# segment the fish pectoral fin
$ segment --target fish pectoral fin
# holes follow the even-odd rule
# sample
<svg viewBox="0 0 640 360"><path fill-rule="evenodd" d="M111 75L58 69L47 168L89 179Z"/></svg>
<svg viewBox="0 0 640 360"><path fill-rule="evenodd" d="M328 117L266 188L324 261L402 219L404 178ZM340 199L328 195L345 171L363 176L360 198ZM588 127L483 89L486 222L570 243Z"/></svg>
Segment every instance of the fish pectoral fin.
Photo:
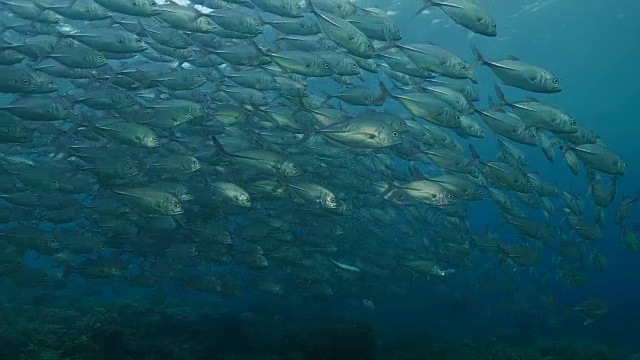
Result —
<svg viewBox="0 0 640 360"><path fill-rule="evenodd" d="M300 187L293 184L288 184L291 188L302 191L308 193L310 193L310 191L306 189Z"/></svg>
<svg viewBox="0 0 640 360"><path fill-rule="evenodd" d="M491 62L489 61L485 63L488 64L488 65L504 69L517 71L519 69L495 62Z"/></svg>
<svg viewBox="0 0 640 360"><path fill-rule="evenodd" d="M115 193L117 194L126 196L134 198L143 198L145 197L137 194L133 194L125 191L114 190Z"/></svg>
<svg viewBox="0 0 640 360"><path fill-rule="evenodd" d="M340 28L340 25L334 21L328 18L326 15L315 12L315 14L322 18L322 19L335 26L336 27Z"/></svg>
<svg viewBox="0 0 640 360"><path fill-rule="evenodd" d="M597 153L593 151L588 151L590 150L583 149L576 147L571 147L571 151L572 150L583 153L594 155L598 154Z"/></svg>
<svg viewBox="0 0 640 360"><path fill-rule="evenodd" d="M517 108L520 109L526 110L528 111L535 112L536 110L534 109L521 104L512 104L512 106Z"/></svg>
<svg viewBox="0 0 640 360"><path fill-rule="evenodd" d="M95 125L96 129L104 131L109 131L120 132L123 130L114 128L107 126L109 125Z"/></svg>
<svg viewBox="0 0 640 360"><path fill-rule="evenodd" d="M464 9L464 7L463 6L451 3L436 1L432 1L432 4L438 6L452 7L455 8L460 9Z"/></svg>

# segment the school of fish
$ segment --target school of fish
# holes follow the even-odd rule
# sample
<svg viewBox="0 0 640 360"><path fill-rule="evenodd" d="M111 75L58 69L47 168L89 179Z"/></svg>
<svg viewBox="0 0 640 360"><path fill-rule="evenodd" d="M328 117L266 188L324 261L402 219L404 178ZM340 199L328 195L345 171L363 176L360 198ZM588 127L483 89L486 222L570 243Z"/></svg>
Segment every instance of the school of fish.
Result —
<svg viewBox="0 0 640 360"><path fill-rule="evenodd" d="M469 54L452 54L445 44L404 42L393 16L378 8L361 8L347 0L198 0L186 6L149 0L0 0L0 200L0 276L18 287L60 288L76 275L96 287L124 280L132 287L153 288L167 281L195 291L227 295L256 291L297 298L339 296L370 308L387 297L406 294L412 281L445 281L454 277L467 284L469 293L486 291L481 274L516 268L535 269L545 257L553 259L557 274L539 273L541 282L561 280L572 286L584 281L586 269L605 269L608 260L591 245L602 239L604 226L620 226L620 244L633 253L640 249L637 233L626 224L640 198L627 195L615 205L617 179L625 173L625 162L600 137L564 110L531 97L517 99L504 96L504 87L568 97L555 73L514 56L490 59L472 44ZM441 11L454 22L480 36L496 37L501 28L477 0L427 0L417 12ZM579 182L588 186L589 199L571 189L562 189L528 164L528 154L537 147L549 162L564 161ZM485 67L495 75L495 103L480 107L476 73ZM592 298L574 309L590 323L606 314L606 302ZM496 215L490 231L469 217L469 209L478 205ZM499 156L489 159L477 145L498 143ZM46 266L26 266L23 259L32 253L46 260ZM615 214L611 220L604 217L609 207Z"/></svg>

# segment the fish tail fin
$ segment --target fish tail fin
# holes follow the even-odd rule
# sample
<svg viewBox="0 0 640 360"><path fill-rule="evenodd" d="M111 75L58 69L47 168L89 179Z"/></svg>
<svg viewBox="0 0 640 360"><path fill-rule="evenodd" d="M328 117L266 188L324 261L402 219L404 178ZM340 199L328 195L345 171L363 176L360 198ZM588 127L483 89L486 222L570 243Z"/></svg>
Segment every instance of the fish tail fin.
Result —
<svg viewBox="0 0 640 360"><path fill-rule="evenodd" d="M378 196L386 199L392 192L400 188L399 186L395 184L392 180L386 177L382 177L387 187L387 188Z"/></svg>
<svg viewBox="0 0 640 360"><path fill-rule="evenodd" d="M499 85L495 84L494 85L494 89L496 93L496 95L498 99L498 103L495 105L494 106L498 105L501 106L507 106L510 104L506 98L503 91L502 90Z"/></svg>
<svg viewBox="0 0 640 360"><path fill-rule="evenodd" d="M372 100L372 105L375 106L382 106L390 96L391 94L390 92L384 83L380 80L379 85L381 92L379 96Z"/></svg>
<svg viewBox="0 0 640 360"><path fill-rule="evenodd" d="M70 264L71 263L65 262L61 276L63 279L66 278L71 275L77 273L76 269Z"/></svg>
<svg viewBox="0 0 640 360"><path fill-rule="evenodd" d="M392 93L390 91L381 79L378 82L381 93L381 96L384 96L385 98L392 97Z"/></svg>
<svg viewBox="0 0 640 360"><path fill-rule="evenodd" d="M474 44L470 44L471 49L476 59L479 64L485 64L486 62L485 58L484 57L480 51Z"/></svg>
<svg viewBox="0 0 640 360"><path fill-rule="evenodd" d="M477 149L472 145L474 144L470 144L469 147L471 154L473 158L476 162L480 163L481 161L479 154L477 151Z"/></svg>
<svg viewBox="0 0 640 360"><path fill-rule="evenodd" d="M33 4L37 9L39 11L38 15L34 21L38 21L45 11L49 10L50 11L54 11L54 13L56 9L63 8L67 8L68 5L45 5L34 1Z"/></svg>
<svg viewBox="0 0 640 360"><path fill-rule="evenodd" d="M412 19L419 15L436 4L431 0L424 0L424 4L420 7L412 17Z"/></svg>
<svg viewBox="0 0 640 360"><path fill-rule="evenodd" d="M233 154L229 153L223 146L219 141L216 136L211 136L214 146L217 152L223 154L231 156L233 156Z"/></svg>
<svg viewBox="0 0 640 360"><path fill-rule="evenodd" d="M258 53L262 55L263 56L267 56L267 52L263 49L253 40L248 40L248 42L254 49Z"/></svg>
<svg viewBox="0 0 640 360"><path fill-rule="evenodd" d="M324 102L325 104L332 99L336 97L335 96L324 90L320 90L320 91L324 97Z"/></svg>
<svg viewBox="0 0 640 360"><path fill-rule="evenodd" d="M296 143L294 144L297 145L301 145L307 142L311 137L312 132L305 131L302 138Z"/></svg>
<svg viewBox="0 0 640 360"><path fill-rule="evenodd" d="M387 36L386 39L386 43L382 46L378 48L377 47L374 52L379 53L386 50L397 47L398 46L393 39Z"/></svg>
<svg viewBox="0 0 640 360"><path fill-rule="evenodd" d="M312 13L317 14L317 11L314 5L313 5L311 0L305 0L305 5Z"/></svg>
<svg viewBox="0 0 640 360"><path fill-rule="evenodd" d="M277 30L276 29L275 34L276 34L274 42L274 48L277 52L278 51L284 50L281 45L281 43L284 39L283 38L285 34Z"/></svg>
<svg viewBox="0 0 640 360"><path fill-rule="evenodd" d="M425 179L427 178L414 164L410 164L412 165L409 165L409 170L413 177L420 179Z"/></svg>

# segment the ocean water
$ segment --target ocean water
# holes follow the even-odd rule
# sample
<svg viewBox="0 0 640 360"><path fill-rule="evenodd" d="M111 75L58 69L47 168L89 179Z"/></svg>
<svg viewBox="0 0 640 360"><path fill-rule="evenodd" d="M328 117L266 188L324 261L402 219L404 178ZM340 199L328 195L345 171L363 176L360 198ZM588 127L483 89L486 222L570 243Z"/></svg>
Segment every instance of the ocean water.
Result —
<svg viewBox="0 0 640 360"><path fill-rule="evenodd" d="M14 193L41 195L41 202L26 207L3 201L0 208L10 212L0 230L0 360L29 359L546 359L635 359L640 353L640 253L625 250L614 214L622 199L640 192L640 107L636 106L640 76L635 66L640 49L640 3L629 0L603 2L567 0L476 0L496 20L499 36L490 38L471 33L434 7L414 18L419 1L363 1L359 7L377 7L391 15L399 27L403 44L431 42L474 64L470 43L478 47L487 59L501 59L510 54L551 71L562 81L562 93L538 94L502 85L508 100L531 96L569 112L581 126L593 130L626 164L626 172L618 178L616 199L605 211L601 240L580 243L585 255L578 259L561 259L557 246L563 236L575 240L578 236L566 226L562 200L554 199L557 211L549 216L557 227L550 245L521 239L500 215L500 209L488 199L469 203L463 229L469 229L468 245L474 250L462 265L435 250L441 242L432 230L446 226L433 208L418 206L422 219L391 202L367 202L381 199L359 188L384 179L368 169L366 182L355 170L360 165L351 158L332 173L308 171L325 160L318 154L297 152L295 146L272 146L308 170L300 178L329 186L343 201L352 201L353 212L343 216L300 200L255 197L250 208L239 207L220 197L210 200L209 180L229 181L248 189L247 175L226 162L211 161L213 144L193 122L170 131L157 130L163 150L169 142L197 144L187 149L204 164L193 175L165 176L150 166L141 168L145 178L118 185L101 180L91 169L73 163L73 146L93 141L109 156L123 145L115 138L98 134L98 140L84 134L88 114L93 122L116 118L111 110L86 109L75 103L76 115L57 123L55 132L38 121L26 121L37 130L33 144L0 143L3 155L22 156L35 162L27 169L42 169L35 178L46 180L52 167L64 170L60 179L68 180L78 174L89 174L92 190L69 193L33 186ZM191 187L195 200L183 201L184 213L172 217L187 222L165 231L151 231L144 226L153 217L119 199L115 190L149 185L158 179ZM569 173L558 144L554 142L556 161L550 164L537 147L521 147L527 156L527 170L584 200L586 218L592 222L594 212L584 168L578 177ZM470 235L482 236L487 228L507 244L521 244L542 249L541 262L529 267L517 267L509 258L483 251ZM210 259L197 252L203 241L192 238L195 221L214 221L234 239ZM497 136L474 115L485 131L484 139L455 139L463 144L466 158L471 159L467 144L473 144L483 159L497 159ZM17 232L22 226L55 236L62 247L48 254L19 244L32 234ZM64 231L86 230L102 243L101 248L61 254L71 240ZM474 106L485 109L499 79L486 67L475 64L481 98ZM609 305L606 314L587 324L576 308L590 298L602 299ZM444 276L407 271L404 262L425 258L454 271ZM156 84L146 89L127 90L141 102L152 105L167 100L152 91L171 97L178 96ZM42 204L72 198L80 203L60 207L77 210L74 220L57 223L47 221L47 212L58 214L56 206ZM308 93L321 95L347 88L333 80L308 79ZM228 125L216 135L227 149L248 130L237 124ZM59 88L54 94L28 96L62 96L72 90L88 92L93 87L54 77ZM116 199L127 213L98 212L91 205L102 199ZM392 155L397 184L411 180L406 160ZM132 60L108 60L115 69L141 69L151 61L137 57ZM377 80L390 81L384 74L366 74L363 82L354 81L355 87L367 87L378 93ZM640 235L640 206L623 222L626 229ZM410 116L399 103L388 98L383 105L370 108ZM0 23L14 23L10 1L0 0ZM4 48L32 37L4 29ZM148 165L160 152L126 145ZM15 175L16 162L2 156L3 182ZM271 47L274 33L270 28L254 39L260 46ZM606 269L595 269L590 257L595 251L607 259ZM564 270L586 278L583 284L570 284L561 275ZM355 115L365 109L334 101L334 107ZM267 266L253 264L256 245L264 250ZM203 102L208 120L224 101ZM25 96L8 91L0 95L2 106ZM294 260L284 258L278 251L292 248L303 254ZM222 72L243 72L245 67L221 65ZM33 71L43 59L27 59L24 63ZM276 91L267 91L271 106L281 99ZM343 177L359 178L360 184L339 184ZM440 170L431 164L419 164L431 175ZM282 292L263 289L265 283L280 285ZM102 259L113 261L101 269L91 268ZM367 163L376 151L357 153ZM542 219L540 211L528 209L531 218ZM382 210L387 219L375 219L374 209ZM65 21L89 30L93 24ZM347 229L340 235L325 230L339 227ZM327 285L331 292L318 291L313 285ZM205 275L213 277L212 283L197 283ZM2 198L15 194L3 185ZM114 231L105 219L119 220ZM131 226L138 232L123 235L126 226ZM43 272L33 275L24 269L37 269ZM406 91L394 86L393 94ZM323 247L337 247L328 254Z"/></svg>

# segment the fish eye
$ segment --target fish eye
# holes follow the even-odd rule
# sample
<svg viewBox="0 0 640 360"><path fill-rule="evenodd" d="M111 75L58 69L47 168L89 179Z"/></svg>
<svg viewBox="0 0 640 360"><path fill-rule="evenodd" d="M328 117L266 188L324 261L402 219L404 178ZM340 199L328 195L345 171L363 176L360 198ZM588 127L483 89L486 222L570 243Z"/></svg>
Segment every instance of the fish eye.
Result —
<svg viewBox="0 0 640 360"><path fill-rule="evenodd" d="M138 38L136 38L136 42L138 43L142 43L142 39Z"/></svg>
<svg viewBox="0 0 640 360"><path fill-rule="evenodd" d="M153 7L157 7L157 3L154 1L153 1L149 4Z"/></svg>
<svg viewBox="0 0 640 360"><path fill-rule="evenodd" d="M571 120L570 123L570 125L574 126L578 124L577 123L575 120Z"/></svg>
<svg viewBox="0 0 640 360"><path fill-rule="evenodd" d="M24 79L23 82L23 84L28 85L29 84L29 80L28 79Z"/></svg>
<svg viewBox="0 0 640 360"><path fill-rule="evenodd" d="M231 236L230 235L226 235L225 238L227 240L231 240Z"/></svg>
<svg viewBox="0 0 640 360"><path fill-rule="evenodd" d="M462 70L466 70L467 69L467 65L465 64L464 63L461 67Z"/></svg>
<svg viewBox="0 0 640 360"><path fill-rule="evenodd" d="M324 64L325 69L329 69L329 64L327 63Z"/></svg>
<svg viewBox="0 0 640 360"><path fill-rule="evenodd" d="M454 199L453 198L453 197L450 193L448 196L449 201L450 200Z"/></svg>
<svg viewBox="0 0 640 360"><path fill-rule="evenodd" d="M176 202L174 202L173 205L174 208L178 208L181 206Z"/></svg>
<svg viewBox="0 0 640 360"><path fill-rule="evenodd" d="M395 27L394 31L397 33L401 32L400 31L398 27Z"/></svg>
<svg viewBox="0 0 640 360"><path fill-rule="evenodd" d="M392 134L393 137L398 137L399 135L400 134L396 131L392 132Z"/></svg>
<svg viewBox="0 0 640 360"><path fill-rule="evenodd" d="M481 190L479 190L478 193L480 196L483 196L483 191Z"/></svg>
<svg viewBox="0 0 640 360"><path fill-rule="evenodd" d="M336 202L336 199L334 197L330 197L332 198L329 198L329 202L334 203Z"/></svg>
<svg viewBox="0 0 640 360"><path fill-rule="evenodd" d="M293 164L292 167L293 169L297 169L299 167L295 164Z"/></svg>
<svg viewBox="0 0 640 360"><path fill-rule="evenodd" d="M456 120L460 120L461 119L460 115L456 115L455 118Z"/></svg>
<svg viewBox="0 0 640 360"><path fill-rule="evenodd" d="M552 82L554 83L552 84L558 84L559 82L560 81L556 78L553 78Z"/></svg>
<svg viewBox="0 0 640 360"><path fill-rule="evenodd" d="M51 85L52 85L55 83L51 80L50 80L47 82Z"/></svg>
<svg viewBox="0 0 640 360"><path fill-rule="evenodd" d="M132 99L130 95L126 94L128 95L125 95L125 97L127 100L131 100Z"/></svg>

